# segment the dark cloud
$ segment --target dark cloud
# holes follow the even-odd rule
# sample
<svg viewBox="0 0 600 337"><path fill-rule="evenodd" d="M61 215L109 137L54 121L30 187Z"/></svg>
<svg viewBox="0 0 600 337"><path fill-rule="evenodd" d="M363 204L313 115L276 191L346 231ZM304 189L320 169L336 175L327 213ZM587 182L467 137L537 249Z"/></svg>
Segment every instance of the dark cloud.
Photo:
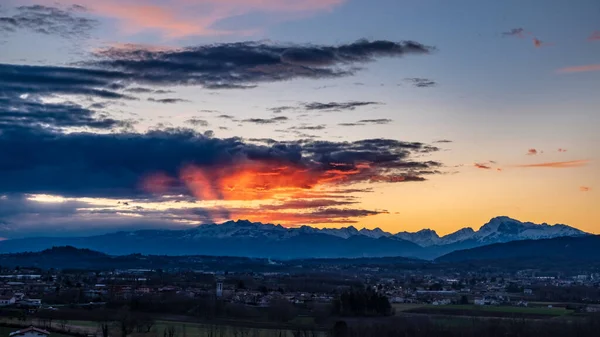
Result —
<svg viewBox="0 0 600 337"><path fill-rule="evenodd" d="M406 81L411 83L413 86L421 88L432 87L437 85L438 84L434 81L429 79L423 78L407 78Z"/></svg>
<svg viewBox="0 0 600 337"><path fill-rule="evenodd" d="M251 138L247 141L256 142L269 144L273 144L277 143L277 141L273 139L269 138Z"/></svg>
<svg viewBox="0 0 600 337"><path fill-rule="evenodd" d="M195 118L190 118L185 122L194 126L198 126L205 127L209 126L209 124L206 120Z"/></svg>
<svg viewBox="0 0 600 337"><path fill-rule="evenodd" d="M231 115L221 114L223 115L218 115L217 118L225 119L229 119L233 120L235 117Z"/></svg>
<svg viewBox="0 0 600 337"><path fill-rule="evenodd" d="M52 128L85 127L99 129L110 129L118 127L127 127L130 123L126 121L120 121L110 118L105 115L72 102L56 103L44 103L35 99L23 99L19 97L2 97L0 93L0 131L17 128L28 128L34 126ZM93 104L91 108L101 108L104 106Z"/></svg>
<svg viewBox="0 0 600 337"><path fill-rule="evenodd" d="M267 119L259 118L255 118L245 119L241 121L247 123L262 124L272 124L284 122L288 120L289 120L289 118L284 116L279 116L277 117L269 118Z"/></svg>
<svg viewBox="0 0 600 337"><path fill-rule="evenodd" d="M190 102L189 100L176 98L161 98L163 99L148 98L148 101L165 104L173 104L183 102Z"/></svg>
<svg viewBox="0 0 600 337"><path fill-rule="evenodd" d="M127 92L141 94L163 94L174 93L174 91L168 90L164 90L160 89L156 90L148 88L140 87L131 87L133 88L128 88L124 90Z"/></svg>
<svg viewBox="0 0 600 337"><path fill-rule="evenodd" d="M123 81L127 79L126 75L117 72L91 69L68 67L38 66L33 66L6 64L0 64L0 94L16 96L25 94L38 95L66 94L71 95L81 95L103 99L133 99L133 97L122 94L115 91L125 87Z"/></svg>
<svg viewBox="0 0 600 337"><path fill-rule="evenodd" d="M441 140L437 140L432 143L450 143L454 142L452 140L442 139Z"/></svg>
<svg viewBox="0 0 600 337"><path fill-rule="evenodd" d="M114 133L110 134L72 133L65 134L44 129L23 127L0 131L0 184L4 193L39 193L81 196L103 196L110 197L147 195L142 184L147 176L160 172L165 177L178 177L182 168L186 165L208 168L217 172L227 169L241 170L247 165L259 164L269 170L284 166L302 174L310 182L324 181L344 185L362 182L395 182L424 180L419 172L442 165L436 162L419 162L409 159L414 156L439 150L426 144L385 139L370 139L352 142L340 142L305 140L278 142L268 146L245 143L239 138L220 139L186 129L155 130L143 134L135 133ZM162 178L158 181L168 181L169 190L177 194L188 194L183 183Z"/></svg>
<svg viewBox="0 0 600 337"><path fill-rule="evenodd" d="M501 36L510 37L515 37L524 38L526 34L527 35L529 34L523 29L525 28L513 28L508 31L500 33L503 35Z"/></svg>
<svg viewBox="0 0 600 337"><path fill-rule="evenodd" d="M315 79L340 77L354 75L358 66L382 57L398 57L408 54L429 54L434 48L410 41L401 42L360 40L353 43L335 46L301 45L284 45L247 42L216 44L165 51L155 51L131 48L109 48L96 53L97 59L85 63L89 66L121 71L130 74L135 74L135 80L141 83L169 85L198 85L212 89L246 89L254 87L258 83L283 81L298 78L308 78Z"/></svg>
<svg viewBox="0 0 600 337"><path fill-rule="evenodd" d="M394 121L390 119L366 119L364 120L359 120L358 123L369 124L376 124L380 125L384 124L388 124Z"/></svg>
<svg viewBox="0 0 600 337"><path fill-rule="evenodd" d="M372 125L381 125L388 124L392 122L394 122L390 119L367 119L363 120L360 120L356 122L352 123L340 123L337 125L342 126L350 126L348 127L357 126L362 126L371 124Z"/></svg>
<svg viewBox="0 0 600 337"><path fill-rule="evenodd" d="M288 110L292 110L296 109L296 107L288 106L280 106L278 107L274 107L267 109L270 111L274 113L281 113Z"/></svg>
<svg viewBox="0 0 600 337"><path fill-rule="evenodd" d="M318 102L306 103L303 104L304 109L311 111L332 111L353 110L359 107L367 106L372 105L378 105L383 104L379 102L361 101L350 101L348 102L336 102L322 103Z"/></svg>
<svg viewBox="0 0 600 337"><path fill-rule="evenodd" d="M302 124L302 125L291 127L290 126L289 130L322 130L326 129L326 126L324 125L310 125Z"/></svg>
<svg viewBox="0 0 600 337"><path fill-rule="evenodd" d="M47 35L56 35L65 38L83 37L87 36L92 29L96 27L98 23L96 20L79 15L81 12L85 12L85 8L81 6L75 7L71 7L65 10L58 8L39 5L32 5L30 6L20 6L14 9L14 14L0 17L0 31L9 32L15 32L21 30L26 30Z"/></svg>

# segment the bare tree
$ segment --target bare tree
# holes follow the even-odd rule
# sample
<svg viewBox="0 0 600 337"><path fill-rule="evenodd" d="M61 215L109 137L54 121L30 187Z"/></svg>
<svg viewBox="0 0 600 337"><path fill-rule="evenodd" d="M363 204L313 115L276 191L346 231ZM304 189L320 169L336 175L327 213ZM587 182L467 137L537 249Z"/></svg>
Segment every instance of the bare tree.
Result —
<svg viewBox="0 0 600 337"><path fill-rule="evenodd" d="M176 337L177 333L176 327L173 325L168 325L163 332L163 336L166 337Z"/></svg>
<svg viewBox="0 0 600 337"><path fill-rule="evenodd" d="M107 321L103 321L99 323L99 327L101 331L102 335L102 337L108 337L109 335L109 322Z"/></svg>

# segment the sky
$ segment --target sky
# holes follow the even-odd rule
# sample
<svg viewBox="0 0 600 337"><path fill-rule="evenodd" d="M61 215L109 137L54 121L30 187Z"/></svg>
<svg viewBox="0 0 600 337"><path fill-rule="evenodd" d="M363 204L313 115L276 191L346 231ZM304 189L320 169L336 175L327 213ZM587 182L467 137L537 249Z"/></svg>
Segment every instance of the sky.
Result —
<svg viewBox="0 0 600 337"><path fill-rule="evenodd" d="M564 223L591 233L600 233L600 166L599 160L600 4L597 0L580 0L575 3L557 0L421 0L3 0L0 4L0 238L94 235L113 231L158 228L176 229L240 219L293 226L379 228L393 233L431 228L443 236L464 227L477 228L500 215L538 223Z"/></svg>

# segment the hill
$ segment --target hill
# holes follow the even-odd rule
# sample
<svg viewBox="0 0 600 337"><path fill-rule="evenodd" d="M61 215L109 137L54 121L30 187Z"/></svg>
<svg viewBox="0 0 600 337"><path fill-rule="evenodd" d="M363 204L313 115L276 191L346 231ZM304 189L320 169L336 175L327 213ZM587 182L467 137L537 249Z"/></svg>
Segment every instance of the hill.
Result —
<svg viewBox="0 0 600 337"><path fill-rule="evenodd" d="M521 259L521 260L542 258L546 260L596 261L600 259L600 236L592 235L579 237L562 237L550 239L513 241L513 242L495 244L464 250L458 250L437 258L435 262L451 263L469 261Z"/></svg>

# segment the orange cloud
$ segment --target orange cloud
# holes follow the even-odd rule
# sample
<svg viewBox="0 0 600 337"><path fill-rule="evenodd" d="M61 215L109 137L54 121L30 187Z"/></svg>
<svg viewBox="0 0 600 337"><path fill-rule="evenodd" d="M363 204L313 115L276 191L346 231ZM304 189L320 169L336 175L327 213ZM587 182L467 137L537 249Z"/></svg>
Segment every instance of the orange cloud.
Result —
<svg viewBox="0 0 600 337"><path fill-rule="evenodd" d="M169 38L178 38L196 35L215 35L231 33L231 31L210 28L221 20L256 12L268 12L281 17L291 14L303 14L329 10L346 0L306 0L302 1L284 0L169 0L155 1L143 3L138 0L40 0L36 1L27 1L33 3L44 3L48 5L60 4L65 5L83 5L94 15L116 20L125 34L134 34L145 31L156 31Z"/></svg>
<svg viewBox="0 0 600 337"><path fill-rule="evenodd" d="M566 67L558 70L557 72L562 73L572 73L583 72L600 71L600 64L595 64L593 65L588 65L578 66Z"/></svg>
<svg viewBox="0 0 600 337"><path fill-rule="evenodd" d="M595 31L588 37L588 41L595 41L600 40L600 31Z"/></svg>
<svg viewBox="0 0 600 337"><path fill-rule="evenodd" d="M574 160L574 161L552 162L541 163L535 164L531 164L517 165L514 167L527 168L538 168L536 167L545 168L568 168L581 167L587 165L589 162L589 160Z"/></svg>
<svg viewBox="0 0 600 337"><path fill-rule="evenodd" d="M584 192L588 192L591 191L591 187L585 186L580 186L580 191Z"/></svg>

